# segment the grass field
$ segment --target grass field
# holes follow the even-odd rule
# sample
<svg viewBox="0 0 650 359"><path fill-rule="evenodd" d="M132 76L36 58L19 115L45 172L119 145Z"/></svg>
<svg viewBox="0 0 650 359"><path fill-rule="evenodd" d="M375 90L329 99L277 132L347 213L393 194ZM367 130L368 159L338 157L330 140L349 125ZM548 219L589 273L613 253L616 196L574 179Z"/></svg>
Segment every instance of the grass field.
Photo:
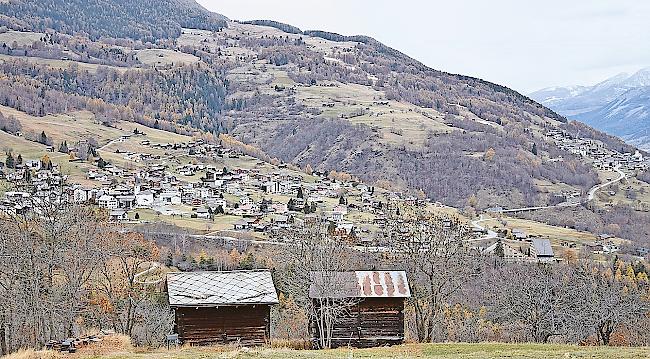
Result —
<svg viewBox="0 0 650 359"><path fill-rule="evenodd" d="M153 65L168 65L175 64L173 65L192 64L200 61L200 59L193 55L166 49L145 49L145 50L136 50L138 60L144 64Z"/></svg>
<svg viewBox="0 0 650 359"><path fill-rule="evenodd" d="M81 62L70 60L65 60L49 59L37 57L13 56L5 55L0 53L0 61L13 61L20 60L27 61L32 64L45 65L53 68L60 69L66 69L70 67L73 63L78 65L78 69L86 70L93 73L100 67L104 67L113 69L122 72L129 70L129 68L125 67L103 65L88 63Z"/></svg>
<svg viewBox="0 0 650 359"><path fill-rule="evenodd" d="M429 132L438 133L448 133L451 129L443 123L442 115L430 109L423 109L413 105L395 101L386 101L383 93L363 86L351 84L338 84L333 87L321 86L297 87L297 99L309 107L322 108L324 117L337 118L362 111L363 115L349 118L349 121L354 124L364 124L379 131L384 142L393 145L404 145L417 148L422 146L427 138ZM325 103L333 104L333 107L321 107ZM376 101L388 102L387 105L380 104ZM426 111L429 117L424 116L421 111Z"/></svg>
<svg viewBox="0 0 650 359"><path fill-rule="evenodd" d="M36 32L26 32L9 30L9 31L0 34L0 44L3 43L9 46L13 46L14 41L18 46L32 45L35 42L40 40L45 34Z"/></svg>
<svg viewBox="0 0 650 359"><path fill-rule="evenodd" d="M391 358L474 359L514 358L537 359L571 359L575 358L606 359L631 359L650 358L650 348L598 347L582 347L567 345L521 344L481 343L479 344L413 344L391 347L368 349L341 349L320 351L260 348L250 349L238 349L225 347L219 348L185 348L167 351L161 350L146 352L130 349L122 350L115 352L97 351L93 352L93 348L84 348L77 354L64 356L72 358L106 358L111 359L134 358L148 359L233 358L265 358L274 359L299 358ZM45 353L41 356L33 355L11 356L7 359L38 358L53 358L52 353Z"/></svg>
<svg viewBox="0 0 650 359"><path fill-rule="evenodd" d="M505 228L510 229L519 229L523 230L530 235L548 238L551 242L559 241L563 241L581 243L589 241L593 241L597 239L595 235L591 233L583 232L571 229L547 225L539 222L509 217L502 217L506 224L504 227L497 219L485 221L485 225L491 229L497 228L501 229Z"/></svg>

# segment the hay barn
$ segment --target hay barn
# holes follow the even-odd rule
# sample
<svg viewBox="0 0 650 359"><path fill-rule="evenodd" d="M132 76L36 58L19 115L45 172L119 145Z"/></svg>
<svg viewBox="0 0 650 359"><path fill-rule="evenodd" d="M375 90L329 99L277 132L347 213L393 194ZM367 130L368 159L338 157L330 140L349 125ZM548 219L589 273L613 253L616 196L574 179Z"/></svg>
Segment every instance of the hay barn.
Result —
<svg viewBox="0 0 650 359"><path fill-rule="evenodd" d="M361 348L401 344L404 340L404 303L411 295L406 273L402 271L356 271L331 273L321 272L312 272L309 296L317 310L324 305L338 301L347 303L345 313L339 317L333 327L331 339L331 347L349 346ZM312 341L318 345L322 327L314 317L310 322L310 330L312 334Z"/></svg>
<svg viewBox="0 0 650 359"><path fill-rule="evenodd" d="M270 341L270 306L278 303L278 299L270 271L232 271L230 272L203 272L169 273L167 277L167 289L170 305L175 313L175 330L182 342L197 345L223 344L236 343L243 345L264 345Z"/></svg>

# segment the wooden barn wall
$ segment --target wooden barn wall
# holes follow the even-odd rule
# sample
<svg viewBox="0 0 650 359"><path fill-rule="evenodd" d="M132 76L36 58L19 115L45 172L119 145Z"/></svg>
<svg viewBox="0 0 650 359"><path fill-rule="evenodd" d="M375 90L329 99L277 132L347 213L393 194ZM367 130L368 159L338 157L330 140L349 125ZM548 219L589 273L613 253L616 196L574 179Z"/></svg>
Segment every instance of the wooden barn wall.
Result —
<svg viewBox="0 0 650 359"><path fill-rule="evenodd" d="M198 345L238 343L245 345L262 345L268 342L270 329L270 307L266 305L257 305L255 306L222 307L214 308L175 308L175 320L176 331L183 342Z"/></svg>
<svg viewBox="0 0 650 359"><path fill-rule="evenodd" d="M338 320L333 331L332 347L351 346L361 348L401 344L404 339L404 298L367 298L351 309L349 315ZM312 321L311 326L311 331L315 336L314 340L320 336L316 323ZM316 306L318 301L313 301Z"/></svg>

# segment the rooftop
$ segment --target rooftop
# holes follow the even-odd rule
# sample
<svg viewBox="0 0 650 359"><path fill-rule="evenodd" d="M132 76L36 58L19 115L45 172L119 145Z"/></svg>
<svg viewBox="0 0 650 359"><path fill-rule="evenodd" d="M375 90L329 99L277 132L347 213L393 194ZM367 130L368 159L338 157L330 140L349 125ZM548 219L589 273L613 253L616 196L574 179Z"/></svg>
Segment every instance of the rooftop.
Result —
<svg viewBox="0 0 650 359"><path fill-rule="evenodd" d="M406 274L404 271L356 271L352 272L310 272L311 282L309 293L310 298L385 298L389 297L398 298L409 298L411 295Z"/></svg>
<svg viewBox="0 0 650 359"><path fill-rule="evenodd" d="M278 304L278 299L270 271L263 270L260 271L199 272L176 272L167 274L167 285L169 302L172 307L195 306L244 305L267 304Z"/></svg>

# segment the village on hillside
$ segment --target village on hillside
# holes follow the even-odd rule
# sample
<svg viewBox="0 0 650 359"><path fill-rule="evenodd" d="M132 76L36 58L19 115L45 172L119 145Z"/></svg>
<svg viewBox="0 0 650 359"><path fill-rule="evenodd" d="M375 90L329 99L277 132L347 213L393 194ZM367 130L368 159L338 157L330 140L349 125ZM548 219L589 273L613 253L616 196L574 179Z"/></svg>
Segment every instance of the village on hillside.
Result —
<svg viewBox="0 0 650 359"><path fill-rule="evenodd" d="M638 151L634 153L623 153L606 148L601 142L590 139L585 139L571 135L565 131L557 129L558 130L550 130L546 132L545 136L553 141L558 147L578 156L588 159L596 169L605 170L613 170L618 168L624 171L630 171L630 172L649 169L650 164L647 158L644 158L643 154Z"/></svg>
<svg viewBox="0 0 650 359"><path fill-rule="evenodd" d="M83 178L67 174L61 170L61 164L50 160L55 151L53 146L46 146L47 154L40 159L14 160L12 166L0 165L0 177L7 185L0 203L0 210L19 215L39 208L34 204L64 195L76 203L91 203L106 211L111 221L128 225L146 224L161 221L191 229L200 235L211 237L234 237L271 243L280 240L273 233L301 225L306 221L326 221L328 230L348 238L352 245L382 251L391 250L391 245L381 234L387 219L388 205L416 206L432 212L450 210L444 206L426 199L367 185L353 179L310 170L303 171L287 164L271 164L246 154L239 149L208 143L202 139L189 139L185 142L159 142L151 140L144 132L137 129L110 141L89 157L92 162L83 173ZM479 227L474 229L474 246L484 254L501 256L511 261L530 261L553 262L562 258L553 248L578 250L582 247L593 253L616 253L619 249L617 244L601 237L602 243L549 240L515 228L490 237L488 241L481 241L488 231ZM561 131L548 131L547 136L552 136L559 145L572 152L592 159L595 167L635 169L648 167L641 154L622 154L613 152L592 141L573 139ZM70 154L88 146L87 141L82 140L67 149ZM84 162L76 156L69 156L68 162Z"/></svg>

